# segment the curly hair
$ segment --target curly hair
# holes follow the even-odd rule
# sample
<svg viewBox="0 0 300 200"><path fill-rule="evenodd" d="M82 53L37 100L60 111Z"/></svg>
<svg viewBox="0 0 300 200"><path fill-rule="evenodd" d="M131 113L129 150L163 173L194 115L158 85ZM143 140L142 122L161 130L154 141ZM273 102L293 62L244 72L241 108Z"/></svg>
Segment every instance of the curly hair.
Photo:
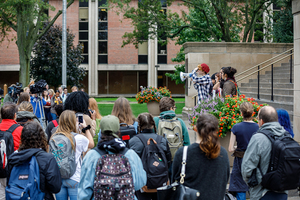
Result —
<svg viewBox="0 0 300 200"><path fill-rule="evenodd" d="M224 67L226 68L222 69L224 74L227 74L228 79L229 78L233 78L235 74L237 71L235 68L229 67Z"/></svg>
<svg viewBox="0 0 300 200"><path fill-rule="evenodd" d="M71 110L76 112L76 113L78 112L89 115L90 116L88 109L89 105L89 96L85 92L79 91L77 92L72 92L65 101L64 106L64 110Z"/></svg>
<svg viewBox="0 0 300 200"><path fill-rule="evenodd" d="M34 121L31 121L23 125L23 127L21 137L21 142L19 147L19 151L32 148L40 148L44 150L45 151L47 151L47 140L45 134L45 133L39 123Z"/></svg>
<svg viewBox="0 0 300 200"><path fill-rule="evenodd" d="M293 130L292 128L290 119L289 115L287 111L283 109L277 109L278 119L278 123L279 121L280 125L284 127L284 129L290 133L293 138L294 136Z"/></svg>
<svg viewBox="0 0 300 200"><path fill-rule="evenodd" d="M156 134L156 129L155 122L152 115L148 113L143 113L139 114L139 115L137 119L139 125L138 128L138 133L143 133L141 132L145 129L154 129L154 130Z"/></svg>
<svg viewBox="0 0 300 200"><path fill-rule="evenodd" d="M218 121L216 117L210 114L203 114L199 116L199 117L196 125L198 133L201 139L201 141L199 145L201 150L203 151L208 159L214 159L218 157L220 153L221 146L219 141L218 138Z"/></svg>
<svg viewBox="0 0 300 200"><path fill-rule="evenodd" d="M120 97L115 101L111 115L113 115L119 118L120 123L125 123L131 125L134 123L135 119L132 113L132 111L129 102L126 98L122 97Z"/></svg>

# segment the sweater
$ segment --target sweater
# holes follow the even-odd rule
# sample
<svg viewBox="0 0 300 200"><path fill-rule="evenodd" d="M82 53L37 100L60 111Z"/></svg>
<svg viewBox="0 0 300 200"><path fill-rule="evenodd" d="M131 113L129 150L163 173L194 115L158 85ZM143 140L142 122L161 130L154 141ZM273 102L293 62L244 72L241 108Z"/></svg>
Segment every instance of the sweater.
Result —
<svg viewBox="0 0 300 200"><path fill-rule="evenodd" d="M194 143L188 147L187 155L186 174L183 185L187 186L191 188L196 189L201 192L200 200L223 200L226 190L226 186L229 179L230 169L228 156L226 150L221 146L220 155L215 159L208 159L205 154L200 148L198 143ZM173 174L172 181L180 181L181 164L182 162L183 146L176 152L173 163Z"/></svg>

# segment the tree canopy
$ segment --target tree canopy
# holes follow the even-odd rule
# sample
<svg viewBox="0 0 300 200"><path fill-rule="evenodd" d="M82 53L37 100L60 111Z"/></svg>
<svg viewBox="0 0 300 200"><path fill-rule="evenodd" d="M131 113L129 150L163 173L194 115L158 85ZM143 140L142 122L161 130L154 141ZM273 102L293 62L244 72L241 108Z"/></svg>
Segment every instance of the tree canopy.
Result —
<svg viewBox="0 0 300 200"><path fill-rule="evenodd" d="M34 79L38 80L42 79L46 80L48 84L56 88L61 85L62 75L62 27L57 25L53 25L35 44L33 48L33 55L31 59L31 66L30 74ZM85 69L79 67L80 63L84 60L82 56L81 57L82 47L80 44L75 47L73 44L75 35L71 33L69 29L67 29L67 81L68 85L75 85L80 86L80 82L86 74Z"/></svg>
<svg viewBox="0 0 300 200"><path fill-rule="evenodd" d="M16 43L18 47L20 63L19 82L23 83L24 86L29 83L30 59L33 46L37 40L41 38L48 30L54 23L58 17L62 14L61 10L57 11L56 15L51 19L47 16L46 10L50 9L55 10L55 8L49 5L48 1L42 0L0 0L0 41L3 41L11 31L15 31L17 34ZM75 0L68 0L68 8ZM49 20L48 25L44 27L43 23Z"/></svg>

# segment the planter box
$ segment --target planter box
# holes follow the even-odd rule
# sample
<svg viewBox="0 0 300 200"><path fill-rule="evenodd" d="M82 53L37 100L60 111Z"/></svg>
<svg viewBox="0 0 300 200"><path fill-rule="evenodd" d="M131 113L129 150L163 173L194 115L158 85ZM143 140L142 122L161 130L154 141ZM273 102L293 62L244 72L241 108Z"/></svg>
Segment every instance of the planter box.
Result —
<svg viewBox="0 0 300 200"><path fill-rule="evenodd" d="M231 168L233 165L234 157L230 155L234 154L232 153L234 152L230 152L229 153L228 148L229 145L231 132L228 132L224 138L219 138L219 140L221 144L222 147L225 148L225 149L227 152Z"/></svg>

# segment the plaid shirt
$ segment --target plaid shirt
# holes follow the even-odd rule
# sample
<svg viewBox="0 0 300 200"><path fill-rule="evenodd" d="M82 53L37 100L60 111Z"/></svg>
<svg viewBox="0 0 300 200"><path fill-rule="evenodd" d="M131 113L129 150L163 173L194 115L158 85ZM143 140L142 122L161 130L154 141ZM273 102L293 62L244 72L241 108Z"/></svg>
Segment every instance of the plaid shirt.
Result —
<svg viewBox="0 0 300 200"><path fill-rule="evenodd" d="M201 77L198 77L195 70L193 70L191 79L192 77L194 84L194 88L197 90L198 94L198 104L200 104L200 102L203 98L204 99L208 98L211 84L212 84L211 78L210 78L209 74L207 74Z"/></svg>

